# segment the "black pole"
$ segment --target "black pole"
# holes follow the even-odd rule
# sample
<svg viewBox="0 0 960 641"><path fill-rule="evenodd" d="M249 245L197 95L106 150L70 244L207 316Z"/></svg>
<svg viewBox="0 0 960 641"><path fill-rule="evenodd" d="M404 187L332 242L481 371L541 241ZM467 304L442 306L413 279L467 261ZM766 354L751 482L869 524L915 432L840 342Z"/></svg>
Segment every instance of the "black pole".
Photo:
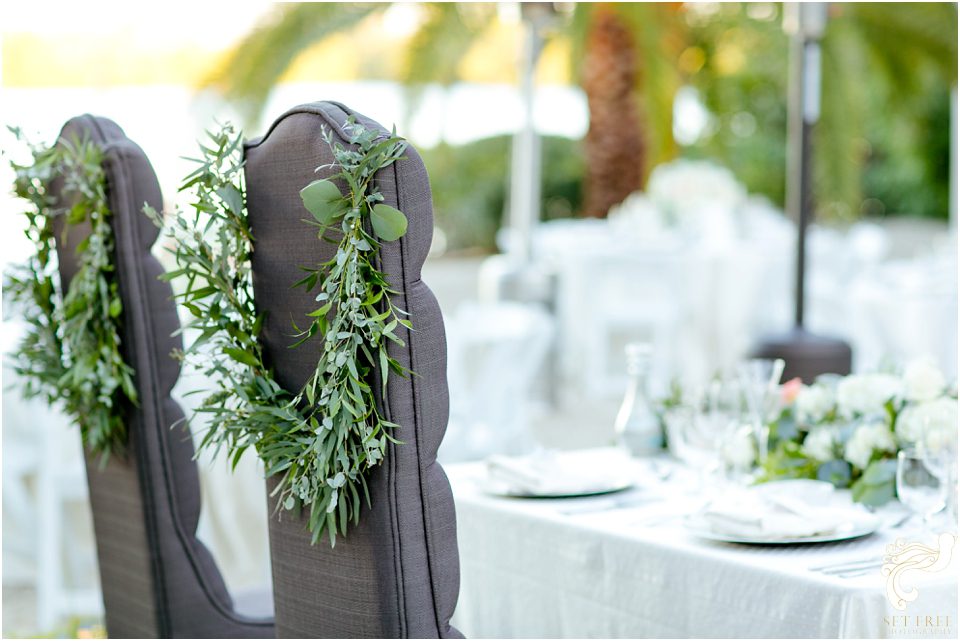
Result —
<svg viewBox="0 0 960 641"><path fill-rule="evenodd" d="M804 329L805 301L806 241L808 226L812 220L815 204L812 166L813 150L812 137L814 126L819 118L820 96L820 41L826 22L826 5L821 3L786 3L784 7L784 27L790 35L791 52L788 121L787 186L786 210L797 225L794 329L785 335L768 338L751 353L756 358L783 358L786 364L783 377L788 380L797 376L808 383L822 373L849 374L852 364L852 349L844 341L812 334Z"/></svg>
<svg viewBox="0 0 960 641"><path fill-rule="evenodd" d="M814 205L811 169L812 148L811 139L813 124L804 121L802 125L801 143L802 151L800 178L801 205L797 222L798 231L797 242L795 295L795 325L797 329L802 329L804 324L805 284L806 262L806 237Z"/></svg>

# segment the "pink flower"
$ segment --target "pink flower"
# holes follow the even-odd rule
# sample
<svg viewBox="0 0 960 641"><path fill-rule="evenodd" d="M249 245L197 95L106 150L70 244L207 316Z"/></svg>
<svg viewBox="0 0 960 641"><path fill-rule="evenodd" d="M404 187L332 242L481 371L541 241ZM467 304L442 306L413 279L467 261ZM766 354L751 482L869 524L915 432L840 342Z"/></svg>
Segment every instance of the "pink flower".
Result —
<svg viewBox="0 0 960 641"><path fill-rule="evenodd" d="M781 400L784 405L788 405L794 401L802 388L802 381L798 376L781 385Z"/></svg>

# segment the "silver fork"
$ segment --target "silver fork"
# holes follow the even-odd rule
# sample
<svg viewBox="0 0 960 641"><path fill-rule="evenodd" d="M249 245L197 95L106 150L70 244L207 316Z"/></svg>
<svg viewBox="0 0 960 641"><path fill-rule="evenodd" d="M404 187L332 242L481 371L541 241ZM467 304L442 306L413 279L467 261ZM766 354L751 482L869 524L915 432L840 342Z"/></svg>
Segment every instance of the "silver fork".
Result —
<svg viewBox="0 0 960 641"><path fill-rule="evenodd" d="M864 572L869 571L882 565L882 561L878 556L874 556L857 560L831 563L820 566L811 566L809 570L825 574L842 576L855 572ZM888 530L892 530L898 528L911 519L913 514L906 514L901 516L896 520L888 525L884 525L883 529Z"/></svg>

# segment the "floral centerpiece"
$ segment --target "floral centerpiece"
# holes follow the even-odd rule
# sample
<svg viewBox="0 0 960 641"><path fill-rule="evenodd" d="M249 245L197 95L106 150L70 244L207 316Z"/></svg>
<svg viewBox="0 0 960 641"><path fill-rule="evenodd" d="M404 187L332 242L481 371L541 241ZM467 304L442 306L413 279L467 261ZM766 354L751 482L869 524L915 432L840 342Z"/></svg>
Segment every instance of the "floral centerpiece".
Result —
<svg viewBox="0 0 960 641"><path fill-rule="evenodd" d="M771 426L771 448L761 480L792 478L813 478L828 481L839 487L850 487L855 501L871 505L879 505L895 498L896 457L901 448L926 447L936 451L956 446L958 418L957 390L948 386L946 378L932 360L920 359L909 364L899 373L877 373L820 377L812 385L804 385L797 380L783 384L783 409Z"/></svg>

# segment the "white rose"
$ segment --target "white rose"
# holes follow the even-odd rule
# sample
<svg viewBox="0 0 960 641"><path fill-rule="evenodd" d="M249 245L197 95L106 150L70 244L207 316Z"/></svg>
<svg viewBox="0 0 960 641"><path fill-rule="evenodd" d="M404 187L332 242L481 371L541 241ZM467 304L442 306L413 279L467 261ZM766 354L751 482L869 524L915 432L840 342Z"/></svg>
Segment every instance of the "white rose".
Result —
<svg viewBox="0 0 960 641"><path fill-rule="evenodd" d="M753 464L756 458L756 450L751 426L743 426L733 434L731 438L725 442L722 448L722 455L725 462L732 467L739 470L747 469Z"/></svg>
<svg viewBox="0 0 960 641"><path fill-rule="evenodd" d="M888 452L894 452L896 448L892 433L888 426L881 420L860 425L845 446L844 455L845 459L856 467L863 469L867 467L872 456L875 451Z"/></svg>
<svg viewBox="0 0 960 641"><path fill-rule="evenodd" d="M824 385L815 385L809 386L803 385L798 393L795 402L795 407L798 419L802 422L810 422L815 423L823 420L828 412L832 409L834 402L833 394L830 388Z"/></svg>
<svg viewBox="0 0 960 641"><path fill-rule="evenodd" d="M929 447L936 449L947 447L952 443L956 443L958 424L958 400L947 397L942 397L937 399L917 404L912 404L905 408L898 418L896 426L896 434L901 443L908 445L913 445L923 442Z"/></svg>
<svg viewBox="0 0 960 641"><path fill-rule="evenodd" d="M946 383L945 377L932 359L928 358L922 358L913 361L905 368L903 376L904 395L907 400L914 401L927 401L938 397L944 390Z"/></svg>
<svg viewBox="0 0 960 641"><path fill-rule="evenodd" d="M864 375L852 375L844 378L837 384L837 404L840 411L848 417L882 412L885 403L899 395L901 391L901 382L897 377L886 374L868 374Z"/></svg>
<svg viewBox="0 0 960 641"><path fill-rule="evenodd" d="M830 428L818 428L811 431L804 440L802 447L802 452L809 457L820 462L825 462L835 458L835 443L834 430Z"/></svg>

